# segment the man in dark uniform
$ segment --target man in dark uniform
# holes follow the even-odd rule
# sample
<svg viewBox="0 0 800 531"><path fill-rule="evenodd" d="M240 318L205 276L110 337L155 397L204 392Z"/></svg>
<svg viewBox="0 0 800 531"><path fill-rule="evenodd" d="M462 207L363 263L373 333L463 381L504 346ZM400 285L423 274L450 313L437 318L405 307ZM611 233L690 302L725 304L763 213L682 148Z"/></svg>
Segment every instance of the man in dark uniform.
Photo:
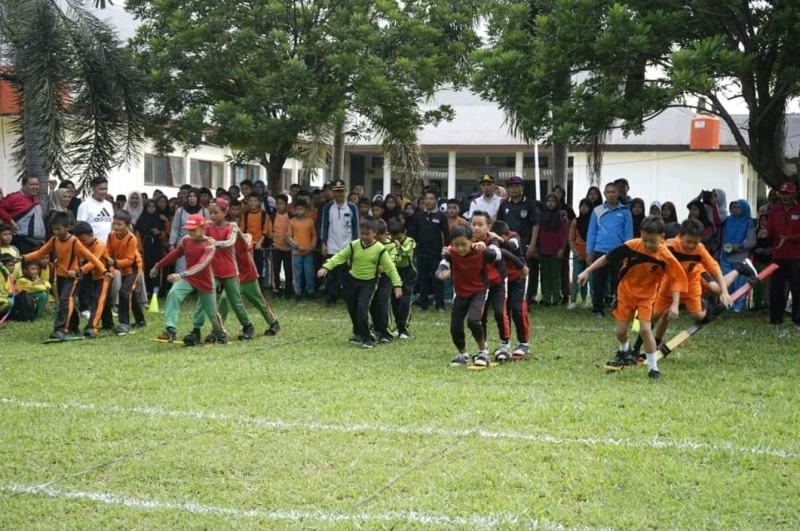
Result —
<svg viewBox="0 0 800 531"><path fill-rule="evenodd" d="M535 248L538 236L538 213L534 201L523 195L523 179L518 176L510 176L506 182L506 189L509 195L500 205L497 215L497 220L505 221L511 230L517 233L523 246L522 251L527 260L530 271L528 278L528 290L527 297L529 305L534 302L538 291L539 273L538 259L531 257L528 249Z"/></svg>

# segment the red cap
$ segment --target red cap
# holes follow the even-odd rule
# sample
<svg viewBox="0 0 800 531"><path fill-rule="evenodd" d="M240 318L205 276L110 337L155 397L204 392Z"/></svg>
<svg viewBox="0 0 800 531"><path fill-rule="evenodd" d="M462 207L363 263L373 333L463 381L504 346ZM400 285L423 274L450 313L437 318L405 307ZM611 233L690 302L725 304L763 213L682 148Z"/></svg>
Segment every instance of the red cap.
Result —
<svg viewBox="0 0 800 531"><path fill-rule="evenodd" d="M217 198L214 200L214 204L219 207L221 211L227 211L229 207L229 205L228 201L224 198Z"/></svg>
<svg viewBox="0 0 800 531"><path fill-rule="evenodd" d="M788 181L781 184L778 190L779 193L786 193L790 194L798 192L797 191L796 185L793 183Z"/></svg>
<svg viewBox="0 0 800 531"><path fill-rule="evenodd" d="M183 229L192 230L206 225L206 221L205 217L201 214L193 214L188 217L186 224L182 226Z"/></svg>

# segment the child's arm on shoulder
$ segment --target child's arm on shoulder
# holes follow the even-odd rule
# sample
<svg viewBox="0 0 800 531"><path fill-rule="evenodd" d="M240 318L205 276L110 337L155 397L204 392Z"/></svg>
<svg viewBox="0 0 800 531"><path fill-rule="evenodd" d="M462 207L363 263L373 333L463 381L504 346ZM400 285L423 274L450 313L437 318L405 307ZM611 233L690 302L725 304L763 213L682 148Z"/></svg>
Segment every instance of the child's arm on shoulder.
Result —
<svg viewBox="0 0 800 531"><path fill-rule="evenodd" d="M451 258L448 252L443 255L436 272L436 277L441 280L445 280L451 278Z"/></svg>

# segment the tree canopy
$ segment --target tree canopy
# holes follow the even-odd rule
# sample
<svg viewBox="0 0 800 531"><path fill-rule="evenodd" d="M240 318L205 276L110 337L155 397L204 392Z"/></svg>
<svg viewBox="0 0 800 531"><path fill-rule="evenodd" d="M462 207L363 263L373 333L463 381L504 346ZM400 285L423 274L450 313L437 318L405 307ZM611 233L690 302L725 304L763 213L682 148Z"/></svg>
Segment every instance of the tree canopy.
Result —
<svg viewBox="0 0 800 531"><path fill-rule="evenodd" d="M296 155L299 143L332 124L357 116L356 130L378 134L387 149L397 154L413 154L419 127L448 117L451 110L445 107L422 113L418 105L442 83L464 83L469 54L479 41L474 31L475 9L469 1L433 0L402 2L395 0L323 0L242 2L238 0L127 0L127 8L143 21L134 40L138 59L151 84L152 110L152 134L161 140L160 147L167 152L173 145L196 146L204 135L220 144L231 146L243 159L258 160L267 167L272 189L278 185L276 177L288 157ZM402 166L414 160L393 160Z"/></svg>
<svg viewBox="0 0 800 531"><path fill-rule="evenodd" d="M617 126L629 134L643 131L645 121L671 106L686 106L687 98L700 97L710 102L706 111L718 115L732 131L739 148L765 182L773 187L786 179L784 146L786 104L800 93L800 3L786 0L735 1L731 0L661 1L630 0L624 4L609 0L487 0L486 9L489 45L475 54L475 90L504 108L516 129L527 139L548 139L582 145ZM749 117L745 124L737 123L724 102L728 99L741 99L747 104Z"/></svg>

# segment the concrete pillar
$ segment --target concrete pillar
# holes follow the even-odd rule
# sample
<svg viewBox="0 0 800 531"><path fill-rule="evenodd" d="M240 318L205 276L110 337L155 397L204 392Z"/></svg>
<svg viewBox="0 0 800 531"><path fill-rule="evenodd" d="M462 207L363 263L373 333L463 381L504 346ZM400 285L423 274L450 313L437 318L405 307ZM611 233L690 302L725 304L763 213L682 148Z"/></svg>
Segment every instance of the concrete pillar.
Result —
<svg viewBox="0 0 800 531"><path fill-rule="evenodd" d="M456 151L448 151L448 166L447 189L447 198L455 198L457 193L456 186L456 167L457 155Z"/></svg>
<svg viewBox="0 0 800 531"><path fill-rule="evenodd" d="M524 151L515 151L515 175L520 177L524 176Z"/></svg>
<svg viewBox="0 0 800 531"><path fill-rule="evenodd" d="M382 189L381 192L384 197L391 192L391 183L392 179L391 160L389 154L384 154L383 173ZM373 190L372 192L373 197L376 192Z"/></svg>

